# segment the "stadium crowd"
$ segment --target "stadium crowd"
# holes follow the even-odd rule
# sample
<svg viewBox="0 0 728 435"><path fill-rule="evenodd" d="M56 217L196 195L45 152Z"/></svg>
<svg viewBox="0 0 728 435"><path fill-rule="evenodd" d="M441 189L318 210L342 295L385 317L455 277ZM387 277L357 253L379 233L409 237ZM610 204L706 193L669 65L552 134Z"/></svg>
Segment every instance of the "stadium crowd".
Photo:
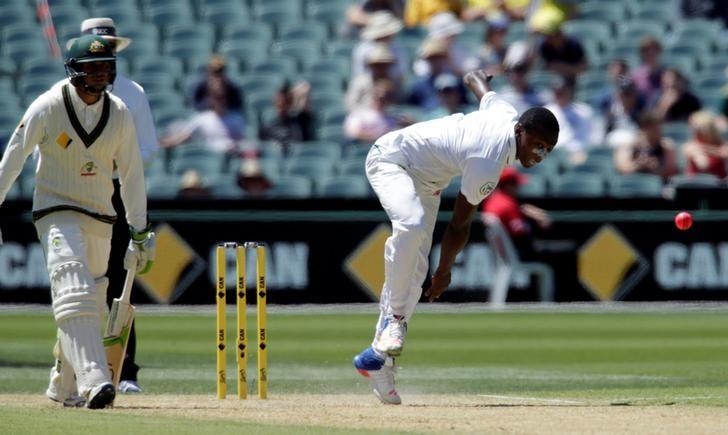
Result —
<svg viewBox="0 0 728 435"><path fill-rule="evenodd" d="M160 135L161 152L146 170L150 198L199 197L372 197L364 175L363 160L372 142L386 132L423 120L476 109L478 105L462 86L462 73L479 68L492 72L494 89L521 113L531 106L546 106L556 115L562 128L554 158L530 172L528 185L522 187L526 195L660 195L663 185L686 180L679 175L698 176L702 183L724 184L728 162L727 123L728 9L720 1L654 0L619 1L523 0L282 0L122 0L112 3L95 0L57 0L48 2L61 46L77 33L79 16L113 17L119 32L135 41L119 55L118 69L145 87ZM0 6L0 91L6 98L0 114L0 135L3 145L22 116L22 108L64 75L61 59L51 59L34 14L33 2L19 1ZM24 177L13 195L24 198L32 194L32 177Z"/></svg>

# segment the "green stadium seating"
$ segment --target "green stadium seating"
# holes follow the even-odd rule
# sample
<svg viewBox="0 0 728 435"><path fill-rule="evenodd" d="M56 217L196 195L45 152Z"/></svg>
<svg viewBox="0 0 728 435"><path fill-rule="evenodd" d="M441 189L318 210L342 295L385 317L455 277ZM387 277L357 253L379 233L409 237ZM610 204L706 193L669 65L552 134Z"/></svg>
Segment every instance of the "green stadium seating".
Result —
<svg viewBox="0 0 728 435"><path fill-rule="evenodd" d="M548 177L537 174L526 174L527 179L526 183L519 186L518 196L524 198L537 198L546 196L548 189Z"/></svg>
<svg viewBox="0 0 728 435"><path fill-rule="evenodd" d="M275 57L268 57L251 65L249 70L252 74L261 75L272 75L289 78L293 78L297 72L296 60L290 57L279 56Z"/></svg>
<svg viewBox="0 0 728 435"><path fill-rule="evenodd" d="M225 155L220 153L212 153L207 155L174 156L171 162L171 173L173 174L180 175L188 169L195 169L203 175L210 174L217 174L222 172L225 167Z"/></svg>
<svg viewBox="0 0 728 435"><path fill-rule="evenodd" d="M317 42L319 45L328 39L328 31L325 25L315 21L300 21L287 25L283 25L279 26L279 39L282 41L299 41L303 40Z"/></svg>
<svg viewBox="0 0 728 435"><path fill-rule="evenodd" d="M330 198L366 198L372 195L372 191L365 176L347 175L341 175L324 179L319 189L320 196Z"/></svg>
<svg viewBox="0 0 728 435"><path fill-rule="evenodd" d="M271 53L274 55L291 57L297 61L299 65L299 69L302 70L308 65L317 60L322 56L322 50L321 45L318 41L304 40L293 41L289 40L274 43L271 47Z"/></svg>
<svg viewBox="0 0 728 435"><path fill-rule="evenodd" d="M635 20L620 22L616 24L618 42L631 42L635 45L635 49L637 48L640 40L646 36L651 36L657 38L658 40L663 38L667 31L667 27L666 23L660 21L645 19L638 20Z"/></svg>
<svg viewBox="0 0 728 435"><path fill-rule="evenodd" d="M22 69L21 74L27 77L34 77L38 75L48 76L51 75L55 75L58 81L66 77L65 69L63 63L60 59L54 59L48 56L42 56L27 59L21 64Z"/></svg>
<svg viewBox="0 0 728 435"><path fill-rule="evenodd" d="M630 174L628 175L622 175L611 178L609 185L609 192L610 196L618 198L649 197L660 197L662 193L663 183L662 177L651 174Z"/></svg>
<svg viewBox="0 0 728 435"><path fill-rule="evenodd" d="M365 174L365 160L366 154L362 156L350 157L346 158L340 161L338 165L338 174L343 175L361 175Z"/></svg>
<svg viewBox="0 0 728 435"><path fill-rule="evenodd" d="M667 137L673 140L678 146L686 142L690 138L691 133L689 125L685 122L667 122L662 125L662 132L663 136Z"/></svg>
<svg viewBox="0 0 728 435"><path fill-rule="evenodd" d="M289 158L284 161L284 174L289 175L294 175L305 176L313 180L316 186L320 186L323 179L334 174L334 166L337 159L321 156L305 156L301 157L293 157Z"/></svg>
<svg viewBox="0 0 728 435"><path fill-rule="evenodd" d="M244 44L239 41L233 40L225 40L219 44L218 51L231 61L238 63L240 71L248 71L251 64L264 59L268 56L267 51L267 46L262 44L260 41L250 41Z"/></svg>
<svg viewBox="0 0 728 435"><path fill-rule="evenodd" d="M163 29L172 25L193 24L195 20L191 10L189 8L186 3L173 3L169 5L158 5L150 6L146 12L146 16L148 20L155 25Z"/></svg>
<svg viewBox="0 0 728 435"><path fill-rule="evenodd" d="M599 197L604 196L606 192L603 178L597 174L589 173L566 173L556 177L550 178L551 192L552 196L565 197Z"/></svg>
<svg viewBox="0 0 728 435"><path fill-rule="evenodd" d="M165 74L167 75L175 80L179 80L183 75L183 63L179 58L171 56L155 56L151 57L144 57L136 59L134 63L134 74L159 73Z"/></svg>
<svg viewBox="0 0 728 435"><path fill-rule="evenodd" d="M310 197L313 192L313 188L312 181L308 178L304 176L297 176L285 175L277 179L271 189L267 192L265 196L271 198L297 198L301 199Z"/></svg>
<svg viewBox="0 0 728 435"><path fill-rule="evenodd" d="M294 142L289 145L289 157L294 158L306 158L311 157L328 159L332 161L337 161L341 158L342 152L340 144L336 142L318 141L309 141L307 142Z"/></svg>
<svg viewBox="0 0 728 435"><path fill-rule="evenodd" d="M20 65L28 59L40 57L49 57L50 53L47 43L42 39L30 39L23 41L14 41L13 43L3 46L3 57L10 59L18 65Z"/></svg>
<svg viewBox="0 0 728 435"><path fill-rule="evenodd" d="M688 188L698 188L702 187L709 188L722 186L723 182L715 176L710 174L696 174L694 175L676 175L670 178L669 184L675 188L679 188L683 187Z"/></svg>
<svg viewBox="0 0 728 435"><path fill-rule="evenodd" d="M180 186L180 180L178 176L172 175L159 175L151 176L145 179L148 199L174 199L178 194Z"/></svg>
<svg viewBox="0 0 728 435"><path fill-rule="evenodd" d="M247 12L247 9L242 8L238 5L232 4L217 4L219 5L210 6L203 8L200 15L201 20L206 23L219 27L222 27L232 25L237 25L250 22L250 18Z"/></svg>
<svg viewBox="0 0 728 435"><path fill-rule="evenodd" d="M0 6L0 30L7 26L19 24L21 23L29 28L33 28L36 26L35 21L35 13L33 9L26 6L20 2L14 2L10 1Z"/></svg>
<svg viewBox="0 0 728 435"><path fill-rule="evenodd" d="M579 5L578 9L579 13L579 18L598 20L604 22L618 23L622 21L626 18L626 7L620 2L614 1L616 2L591 2Z"/></svg>
<svg viewBox="0 0 728 435"><path fill-rule="evenodd" d="M239 199L244 197L245 195L244 191L240 189L237 183L237 173L231 173L227 174L207 174L204 178L204 184L210 191L213 197L221 199Z"/></svg>

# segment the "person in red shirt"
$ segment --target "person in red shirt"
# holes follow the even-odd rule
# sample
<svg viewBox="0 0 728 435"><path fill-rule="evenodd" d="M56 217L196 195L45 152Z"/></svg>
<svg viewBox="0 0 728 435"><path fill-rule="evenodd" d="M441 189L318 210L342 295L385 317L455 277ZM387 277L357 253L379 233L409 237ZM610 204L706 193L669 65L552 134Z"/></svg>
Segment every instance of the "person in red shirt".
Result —
<svg viewBox="0 0 728 435"><path fill-rule="evenodd" d="M482 212L492 214L498 217L514 243L521 257L529 257L532 251L531 240L533 233L533 222L541 229L547 229L551 224L551 220L546 211L531 204L521 204L518 195L519 186L527 182L527 178L512 167L505 167L501 174L497 188L483 203Z"/></svg>

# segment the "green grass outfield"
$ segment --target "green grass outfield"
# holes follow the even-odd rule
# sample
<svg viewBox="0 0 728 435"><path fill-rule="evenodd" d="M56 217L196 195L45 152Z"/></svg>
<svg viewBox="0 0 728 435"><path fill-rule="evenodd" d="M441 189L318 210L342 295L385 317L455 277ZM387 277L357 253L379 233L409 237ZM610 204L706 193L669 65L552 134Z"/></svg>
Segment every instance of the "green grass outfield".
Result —
<svg viewBox="0 0 728 435"><path fill-rule="evenodd" d="M399 358L398 389L405 400L408 394L458 394L548 403L662 405L673 403L721 408L728 406L728 305L579 305L549 308L525 307L494 312L477 305L423 305L410 324L404 357ZM352 369L351 358L370 342L376 315L376 305L357 306L269 308L269 394L368 394L368 384ZM142 367L139 380L148 395L215 394L215 327L212 307L164 310L142 306L137 317L138 344L137 361ZM49 308L0 307L0 395L21 394L42 396L46 387L56 329ZM31 410L11 407L0 408L2 426L14 428L10 433L29 433L46 426L58 429L64 422L63 415L79 415L58 410ZM137 416L124 421L158 433L191 433L185 418ZM194 428L196 433L224 433L233 428L261 433L291 430L302 434L301 429L237 423L223 421ZM108 429L108 420L83 410L85 426ZM228 394L234 394L235 359L231 349L228 360ZM236 323L232 310L228 312L229 349L234 348L232 329ZM249 375L254 378L255 344L251 342ZM255 337L255 314L251 309L249 317L250 337Z"/></svg>

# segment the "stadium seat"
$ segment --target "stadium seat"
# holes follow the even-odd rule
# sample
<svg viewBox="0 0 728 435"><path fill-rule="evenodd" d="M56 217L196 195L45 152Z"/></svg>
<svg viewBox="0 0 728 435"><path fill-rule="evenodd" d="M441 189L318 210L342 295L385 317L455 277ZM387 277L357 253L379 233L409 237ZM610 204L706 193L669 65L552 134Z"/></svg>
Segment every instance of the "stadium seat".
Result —
<svg viewBox="0 0 728 435"><path fill-rule="evenodd" d="M233 40L224 40L219 44L218 51L231 61L238 62L240 71L247 71L251 63L265 59L268 55L267 50L267 45L258 41L253 41L243 44L239 41Z"/></svg>
<svg viewBox="0 0 728 435"><path fill-rule="evenodd" d="M339 161L337 170L338 174L343 175L365 175L365 156L356 156L354 157L348 157L343 159Z"/></svg>
<svg viewBox="0 0 728 435"><path fill-rule="evenodd" d="M525 184L520 185L518 195L524 198L537 198L546 196L548 189L548 177L537 174L526 174L526 180Z"/></svg>
<svg viewBox="0 0 728 435"><path fill-rule="evenodd" d="M284 163L284 173L287 175L295 175L308 177L313 181L316 188L320 186L323 179L334 174L334 165L336 160L331 158L318 156L308 156L297 158L288 158Z"/></svg>
<svg viewBox="0 0 728 435"><path fill-rule="evenodd" d="M172 199L176 197L179 191L180 181L178 176L170 175L155 175L145 179L146 183L147 195L149 199Z"/></svg>
<svg viewBox="0 0 728 435"><path fill-rule="evenodd" d="M319 190L319 195L323 197L332 198L365 198L371 196L372 191L365 177L360 175L341 175L324 179Z"/></svg>
<svg viewBox="0 0 728 435"><path fill-rule="evenodd" d="M271 189L266 193L265 197L276 198L307 198L311 196L313 191L312 185L312 181L308 178L304 176L298 176L286 175L277 179Z"/></svg>
<svg viewBox="0 0 728 435"><path fill-rule="evenodd" d="M290 57L296 60L299 64L300 69L309 64L319 59L322 55L321 43L314 41L306 40L294 41L289 40L287 41L275 42L271 47L271 54Z"/></svg>
<svg viewBox="0 0 728 435"><path fill-rule="evenodd" d="M244 192L237 184L237 173L231 173L229 174L209 174L204 177L204 184L210 191L213 197L220 199L239 199L245 196Z"/></svg>
<svg viewBox="0 0 728 435"><path fill-rule="evenodd" d="M724 184L720 179L713 175L709 174L696 174L694 175L676 175L670 178L669 185L675 188L687 187L692 188L711 188L724 186Z"/></svg>
<svg viewBox="0 0 728 435"><path fill-rule="evenodd" d="M305 73L312 74L324 73L328 74L331 73L339 75L342 78L349 79L350 75L351 59L343 56L329 55L323 55L325 56L313 62L307 63Z"/></svg>
<svg viewBox="0 0 728 435"><path fill-rule="evenodd" d="M25 6L25 2L14 2L10 1L0 6L0 30L8 26L21 23L31 29L36 26L35 19L35 14L33 9Z"/></svg>
<svg viewBox="0 0 728 435"><path fill-rule="evenodd" d="M300 41L304 40L308 41L312 41L320 44L324 42L328 39L328 32L325 25L316 21L301 21L279 26L279 40L284 41Z"/></svg>
<svg viewBox="0 0 728 435"><path fill-rule="evenodd" d="M617 1L613 2L592 2L580 5L578 9L579 11L579 18L597 20L605 22L617 23L623 21L626 17L626 9L623 3Z"/></svg>
<svg viewBox="0 0 728 435"><path fill-rule="evenodd" d="M223 171L225 160L226 158L224 154L214 154L205 156L197 155L188 157L182 156L173 158L171 164L171 174L180 175L189 169L194 169L200 172L203 176L206 174L217 174Z"/></svg>
<svg viewBox="0 0 728 435"><path fill-rule="evenodd" d="M553 196L566 197L597 197L604 196L605 192L604 179L599 175L591 173L566 173L556 177L550 178L551 192Z"/></svg>
<svg viewBox="0 0 728 435"><path fill-rule="evenodd" d="M662 125L662 135L669 138L673 140L677 146L679 146L686 142L690 138L691 133L689 125L685 122L667 122Z"/></svg>
<svg viewBox="0 0 728 435"><path fill-rule="evenodd" d="M297 71L297 67L295 59L283 56L279 56L275 57L268 57L250 65L249 70L252 73L260 76L267 75L272 75L282 77L293 78Z"/></svg>
<svg viewBox="0 0 728 435"><path fill-rule="evenodd" d="M662 193L663 183L662 177L651 174L630 174L628 175L621 175L610 179L609 188L609 192L610 196L618 198L649 197L660 197Z"/></svg>
<svg viewBox="0 0 728 435"><path fill-rule="evenodd" d="M179 58L171 56L152 56L148 57L142 57L135 60L133 69L135 74L159 73L167 75L178 81L183 75L183 66L182 62Z"/></svg>
<svg viewBox="0 0 728 435"><path fill-rule="evenodd" d="M206 23L220 28L231 25L237 25L250 22L250 18L246 8L241 8L238 4L230 3L221 3L214 5L209 5L202 8L200 15L201 20Z"/></svg>
<svg viewBox="0 0 728 435"><path fill-rule="evenodd" d="M289 145L289 154L290 158L297 158L320 157L332 160L337 161L341 158L342 150L340 144L336 142L318 141L310 141L306 142L294 142Z"/></svg>

